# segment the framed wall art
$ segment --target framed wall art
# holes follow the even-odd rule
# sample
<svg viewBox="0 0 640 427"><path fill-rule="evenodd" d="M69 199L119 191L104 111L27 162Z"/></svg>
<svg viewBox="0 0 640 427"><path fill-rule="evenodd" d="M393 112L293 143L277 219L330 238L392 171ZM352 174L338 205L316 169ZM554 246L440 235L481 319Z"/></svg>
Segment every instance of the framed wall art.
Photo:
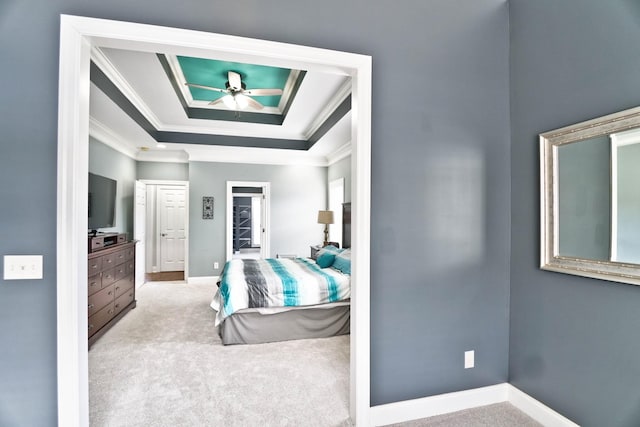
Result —
<svg viewBox="0 0 640 427"><path fill-rule="evenodd" d="M214 217L214 197L212 196L203 196L202 210L203 208L202 217L204 219L213 219Z"/></svg>

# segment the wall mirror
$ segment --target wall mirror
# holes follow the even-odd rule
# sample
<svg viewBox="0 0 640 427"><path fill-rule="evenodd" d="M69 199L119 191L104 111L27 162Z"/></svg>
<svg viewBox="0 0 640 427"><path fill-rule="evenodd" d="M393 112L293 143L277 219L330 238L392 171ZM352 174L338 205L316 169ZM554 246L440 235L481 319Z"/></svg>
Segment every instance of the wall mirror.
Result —
<svg viewBox="0 0 640 427"><path fill-rule="evenodd" d="M541 167L541 269L640 285L640 107L639 107L540 134Z"/></svg>

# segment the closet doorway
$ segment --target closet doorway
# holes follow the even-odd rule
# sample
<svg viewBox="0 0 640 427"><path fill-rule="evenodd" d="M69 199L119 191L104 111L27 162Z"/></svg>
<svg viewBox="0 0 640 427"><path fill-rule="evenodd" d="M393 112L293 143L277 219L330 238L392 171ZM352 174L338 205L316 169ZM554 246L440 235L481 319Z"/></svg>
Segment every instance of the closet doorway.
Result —
<svg viewBox="0 0 640 427"><path fill-rule="evenodd" d="M269 217L270 195L270 184L266 182L240 181L227 181L226 220L227 225L226 234L226 259L256 259L267 258L269 253Z"/></svg>

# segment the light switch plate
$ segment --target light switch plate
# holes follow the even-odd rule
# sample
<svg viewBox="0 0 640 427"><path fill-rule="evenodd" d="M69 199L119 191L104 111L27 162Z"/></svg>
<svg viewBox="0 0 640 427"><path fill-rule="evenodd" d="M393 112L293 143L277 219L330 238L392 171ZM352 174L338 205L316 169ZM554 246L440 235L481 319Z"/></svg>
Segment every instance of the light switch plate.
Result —
<svg viewBox="0 0 640 427"><path fill-rule="evenodd" d="M43 255L4 255L4 280L43 279Z"/></svg>
<svg viewBox="0 0 640 427"><path fill-rule="evenodd" d="M473 350L469 351L465 351L464 356L464 367L465 369L474 368L475 364L475 352L476 351Z"/></svg>

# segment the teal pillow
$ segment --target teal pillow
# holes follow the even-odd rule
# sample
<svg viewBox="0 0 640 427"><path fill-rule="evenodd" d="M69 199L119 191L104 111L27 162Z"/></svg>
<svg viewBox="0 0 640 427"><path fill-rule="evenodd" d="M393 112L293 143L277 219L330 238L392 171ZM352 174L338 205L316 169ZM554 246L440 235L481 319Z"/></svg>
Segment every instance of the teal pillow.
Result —
<svg viewBox="0 0 640 427"><path fill-rule="evenodd" d="M343 251L335 255L335 259L331 267L345 274L351 274L350 248Z"/></svg>
<svg viewBox="0 0 640 427"><path fill-rule="evenodd" d="M324 251L317 256L316 261L317 265L322 268L327 268L333 265L336 255L333 253L329 251Z"/></svg>
<svg viewBox="0 0 640 427"><path fill-rule="evenodd" d="M340 249L332 245L327 245L319 250L318 255L319 255L325 252L330 252L336 254L341 252L345 249Z"/></svg>

